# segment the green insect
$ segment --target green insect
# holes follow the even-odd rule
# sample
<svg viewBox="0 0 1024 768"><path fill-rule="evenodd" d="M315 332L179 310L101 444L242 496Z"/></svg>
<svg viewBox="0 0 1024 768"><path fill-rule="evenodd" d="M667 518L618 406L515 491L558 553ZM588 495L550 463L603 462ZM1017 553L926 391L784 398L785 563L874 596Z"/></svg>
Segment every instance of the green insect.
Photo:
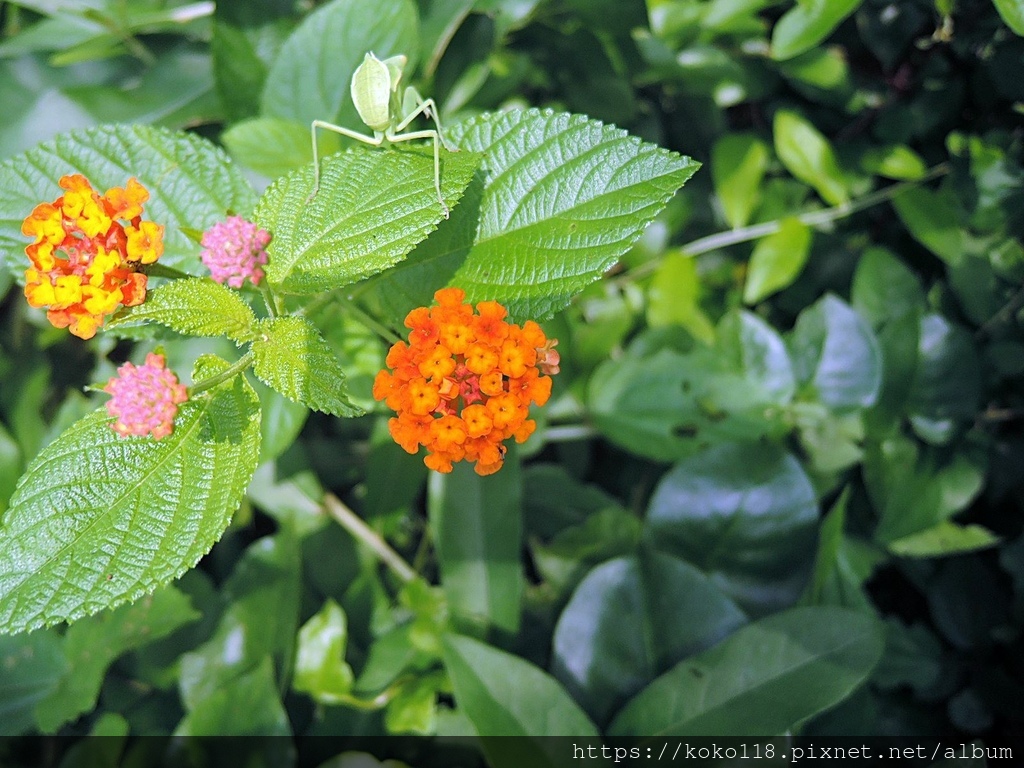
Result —
<svg viewBox="0 0 1024 768"><path fill-rule="evenodd" d="M372 53L367 53L352 77L351 94L354 105L361 119L374 132L372 137L325 121L313 120L311 127L315 173L314 188L311 198L318 193L320 181L320 171L316 137L317 128L326 129L374 146L380 146L385 142L393 143L428 138L433 139L435 189L445 218L449 218L449 209L441 196L439 146L443 145L447 151L457 151L445 142L434 99L423 99L413 86L406 88L403 97L399 99L399 86L407 59L404 55L393 56L382 61ZM420 114L434 120L437 130L426 130L402 132Z"/></svg>

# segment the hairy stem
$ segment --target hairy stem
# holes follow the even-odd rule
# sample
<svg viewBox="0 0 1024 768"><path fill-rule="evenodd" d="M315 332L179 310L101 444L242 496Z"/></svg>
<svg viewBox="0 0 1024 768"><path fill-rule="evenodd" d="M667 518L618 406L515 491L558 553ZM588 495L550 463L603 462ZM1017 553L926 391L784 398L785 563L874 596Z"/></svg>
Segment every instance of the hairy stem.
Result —
<svg viewBox="0 0 1024 768"><path fill-rule="evenodd" d="M207 391L232 378L245 370L252 364L253 356L251 352L249 352L229 367L220 373L196 383L188 389L188 393L190 398L203 392Z"/></svg>

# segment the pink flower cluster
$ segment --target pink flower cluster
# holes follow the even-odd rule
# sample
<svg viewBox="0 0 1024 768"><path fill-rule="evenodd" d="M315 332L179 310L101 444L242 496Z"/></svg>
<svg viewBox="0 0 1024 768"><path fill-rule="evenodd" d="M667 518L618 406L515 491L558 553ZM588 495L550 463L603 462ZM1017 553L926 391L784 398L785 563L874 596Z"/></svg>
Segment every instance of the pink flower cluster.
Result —
<svg viewBox="0 0 1024 768"><path fill-rule="evenodd" d="M122 438L129 435L142 436L150 435L158 440L169 435L173 430L173 422L178 410L178 404L185 402L188 397L186 387L178 382L176 375L165 367L165 358L161 355L149 353L144 364L139 367L129 362L118 368L118 376L110 379L103 390L113 396L106 406L108 413L117 419L111 426Z"/></svg>
<svg viewBox="0 0 1024 768"><path fill-rule="evenodd" d="M236 289L241 288L247 278L256 286L265 277L261 266L267 263L266 249L272 238L271 234L239 216L230 216L225 221L215 224L203 234L201 241L203 249L200 255L202 261L210 270L215 281Z"/></svg>

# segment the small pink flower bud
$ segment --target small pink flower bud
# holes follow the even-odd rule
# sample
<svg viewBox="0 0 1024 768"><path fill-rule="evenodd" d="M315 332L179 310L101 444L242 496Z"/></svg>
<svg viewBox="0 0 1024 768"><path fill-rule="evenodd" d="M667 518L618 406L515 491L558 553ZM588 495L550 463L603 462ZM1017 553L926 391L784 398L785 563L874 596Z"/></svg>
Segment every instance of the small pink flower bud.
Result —
<svg viewBox="0 0 1024 768"><path fill-rule="evenodd" d="M173 422L178 410L178 404L185 402L188 397L186 387L178 382L176 375L165 367L165 358L161 355L149 353L144 364L138 367L129 362L118 368L118 376L110 379L103 389L113 397L106 404L107 412L117 420L111 426L122 438L129 435L142 436L151 435L157 441L173 432Z"/></svg>
<svg viewBox="0 0 1024 768"><path fill-rule="evenodd" d="M230 216L225 221L215 224L203 234L201 241L203 248L200 255L202 261L210 270L214 281L237 289L241 287L247 277L254 285L258 285L265 275L261 267L267 263L266 249L272 238L271 234L239 216Z"/></svg>

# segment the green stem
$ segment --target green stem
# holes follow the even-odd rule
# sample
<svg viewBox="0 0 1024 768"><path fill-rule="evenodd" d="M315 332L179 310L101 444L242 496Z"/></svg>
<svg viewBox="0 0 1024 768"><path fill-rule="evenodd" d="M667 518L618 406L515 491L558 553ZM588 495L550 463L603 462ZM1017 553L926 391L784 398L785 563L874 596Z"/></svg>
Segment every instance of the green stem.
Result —
<svg viewBox="0 0 1024 768"><path fill-rule="evenodd" d="M858 199L829 208L798 214L795 218L806 226L819 227L846 217L894 198L905 191L935 179L949 172L949 164L943 163L933 167L923 176L916 180L900 182L868 194ZM759 239L778 232L784 219L777 219L771 221L717 233L694 240L681 246L679 250L686 255L692 257L730 246ZM620 279L640 277L657 269L659 261L655 258L622 275Z"/></svg>
<svg viewBox="0 0 1024 768"><path fill-rule="evenodd" d="M368 328L376 333L389 344L393 344L400 340L400 336L385 326L362 309L354 302L350 302L344 307L344 311L351 313L358 321Z"/></svg>
<svg viewBox="0 0 1024 768"><path fill-rule="evenodd" d="M281 307L278 305L276 296L270 288L266 281L262 281L259 286L259 290L264 300L270 317L278 317L281 313Z"/></svg>
<svg viewBox="0 0 1024 768"><path fill-rule="evenodd" d="M205 391L207 391L232 378L245 370L252 364L253 356L251 352L249 352L229 367L220 373L196 383L189 390L189 398L193 397Z"/></svg>
<svg viewBox="0 0 1024 768"><path fill-rule="evenodd" d="M325 494L323 505L327 512L355 538L368 546L391 571L403 582L410 582L416 579L417 575L413 568L375 531L333 494Z"/></svg>

